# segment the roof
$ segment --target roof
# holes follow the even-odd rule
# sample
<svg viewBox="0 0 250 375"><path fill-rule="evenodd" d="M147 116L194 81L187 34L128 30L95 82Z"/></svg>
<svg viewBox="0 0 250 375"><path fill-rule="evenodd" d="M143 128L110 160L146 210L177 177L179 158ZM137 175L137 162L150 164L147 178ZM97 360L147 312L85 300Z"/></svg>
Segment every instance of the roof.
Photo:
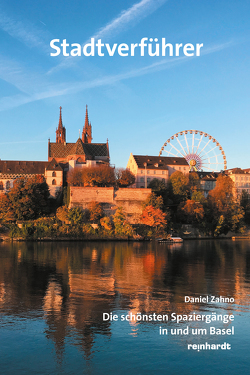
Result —
<svg viewBox="0 0 250 375"><path fill-rule="evenodd" d="M226 170L226 173L231 174L245 174L249 173L250 170L248 169L244 169L244 170L240 168L234 168Z"/></svg>
<svg viewBox="0 0 250 375"><path fill-rule="evenodd" d="M148 169L157 169L168 170L168 166L172 165L183 166L187 166L189 165L185 158L179 157L169 157L157 156L137 155L133 155L134 158L137 164L138 168L145 168L145 163L147 164L146 167Z"/></svg>
<svg viewBox="0 0 250 375"><path fill-rule="evenodd" d="M86 155L94 157L99 156L109 156L107 145L106 143L83 143L81 139L79 137L76 143L49 143L49 157L60 158L65 158L70 155Z"/></svg>
<svg viewBox="0 0 250 375"><path fill-rule="evenodd" d="M0 174L3 175L17 175L38 174L44 174L45 172L45 168L48 166L49 162L39 161L20 161L4 160L0 160Z"/></svg>
<svg viewBox="0 0 250 375"><path fill-rule="evenodd" d="M62 166L59 162L58 164L54 158L48 163L48 164L46 168L46 170L50 170L51 172L51 170L56 171L63 171L63 163Z"/></svg>

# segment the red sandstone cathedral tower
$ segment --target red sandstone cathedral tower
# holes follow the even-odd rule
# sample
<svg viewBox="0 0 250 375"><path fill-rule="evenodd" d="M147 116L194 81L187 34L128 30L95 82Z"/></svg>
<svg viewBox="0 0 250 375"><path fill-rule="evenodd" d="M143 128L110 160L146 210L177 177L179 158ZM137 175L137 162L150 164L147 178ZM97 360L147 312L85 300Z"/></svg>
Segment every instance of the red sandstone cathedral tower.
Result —
<svg viewBox="0 0 250 375"><path fill-rule="evenodd" d="M60 105L60 110L59 121L58 128L56 130L56 143L62 143L66 142L66 130L62 123L62 116L61 112L62 108Z"/></svg>
<svg viewBox="0 0 250 375"><path fill-rule="evenodd" d="M82 133L82 142L85 143L91 143L92 139L92 127L90 122L89 124L88 113L87 105L86 104L86 109L85 122Z"/></svg>
<svg viewBox="0 0 250 375"><path fill-rule="evenodd" d="M87 160L95 161L95 164L109 163L110 158L109 155L109 146L108 139L106 143L92 143L92 127L89 121L88 113L88 109L86 105L85 123L83 127L82 134L82 138L79 137L75 143L70 143L66 142L66 130L62 122L62 107L60 107L60 111L59 120L58 126L56 130L56 142L54 143L49 140L48 145L48 161L52 161L53 159L58 163L62 162L66 163L74 159L78 164L86 164Z"/></svg>

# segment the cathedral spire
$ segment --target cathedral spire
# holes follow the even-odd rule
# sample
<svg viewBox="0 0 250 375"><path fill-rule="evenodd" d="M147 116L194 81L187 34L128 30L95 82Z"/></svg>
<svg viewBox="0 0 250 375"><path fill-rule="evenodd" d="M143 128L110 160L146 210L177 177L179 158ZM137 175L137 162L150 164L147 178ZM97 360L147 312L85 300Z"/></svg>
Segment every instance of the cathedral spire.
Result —
<svg viewBox="0 0 250 375"><path fill-rule="evenodd" d="M85 123L83 128L82 135L82 139L83 143L91 143L92 139L92 127L90 123L89 124L88 112L88 108L86 104L86 106Z"/></svg>
<svg viewBox="0 0 250 375"><path fill-rule="evenodd" d="M58 127L56 130L56 143L62 143L66 142L66 130L64 126L63 127L62 118L62 114L61 112L62 108L60 105L60 111Z"/></svg>
<svg viewBox="0 0 250 375"><path fill-rule="evenodd" d="M88 112L88 108L86 104L86 108L85 121L85 125L83 126L87 127L89 125Z"/></svg>

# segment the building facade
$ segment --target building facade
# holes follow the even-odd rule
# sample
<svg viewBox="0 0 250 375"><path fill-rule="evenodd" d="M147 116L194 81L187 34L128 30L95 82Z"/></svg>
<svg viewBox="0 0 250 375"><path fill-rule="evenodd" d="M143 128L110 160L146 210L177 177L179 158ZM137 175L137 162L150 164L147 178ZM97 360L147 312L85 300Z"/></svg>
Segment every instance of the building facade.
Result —
<svg viewBox="0 0 250 375"><path fill-rule="evenodd" d="M185 158L177 157L170 157L139 155L134 155L131 153L128 161L127 168L134 174L136 179L134 185L131 187L142 188L147 188L149 184L153 179L157 179L166 183L171 175L174 171L179 171L185 174L189 173L189 167L188 163Z"/></svg>
<svg viewBox="0 0 250 375"><path fill-rule="evenodd" d="M234 192L236 196L240 196L243 190L245 190L249 195L250 193L250 169L233 168L226 171L227 175L233 180L235 188L234 187Z"/></svg>

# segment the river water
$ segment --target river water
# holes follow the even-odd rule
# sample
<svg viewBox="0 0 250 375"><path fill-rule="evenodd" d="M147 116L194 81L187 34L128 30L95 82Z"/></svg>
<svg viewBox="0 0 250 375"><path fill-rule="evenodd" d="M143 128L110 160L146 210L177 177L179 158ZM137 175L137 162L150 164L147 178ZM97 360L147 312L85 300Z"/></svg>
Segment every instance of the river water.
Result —
<svg viewBox="0 0 250 375"><path fill-rule="evenodd" d="M160 244L153 242L84 242L0 243L0 374L39 374L137 374L204 374L248 374L250 366L249 346L250 328L250 241L209 240L205 241L189 241L176 245ZM208 323L193 318L198 315L204 320L210 317L223 318L224 322L216 320ZM185 302L185 296L200 298L205 298L204 302ZM231 298L231 302L221 300L216 303L211 302L211 296ZM175 322L176 315L193 320ZM209 332L212 326L218 334Z"/></svg>

